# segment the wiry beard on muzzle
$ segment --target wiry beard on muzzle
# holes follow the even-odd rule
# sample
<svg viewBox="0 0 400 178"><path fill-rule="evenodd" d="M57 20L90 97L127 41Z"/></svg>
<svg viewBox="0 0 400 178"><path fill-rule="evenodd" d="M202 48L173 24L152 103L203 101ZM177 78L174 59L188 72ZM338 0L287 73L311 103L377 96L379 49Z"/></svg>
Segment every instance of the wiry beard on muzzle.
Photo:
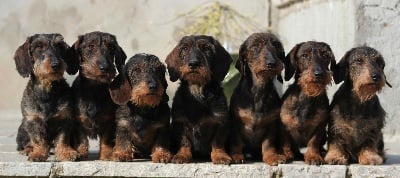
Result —
<svg viewBox="0 0 400 178"><path fill-rule="evenodd" d="M313 97L319 96L325 92L328 84L331 84L332 75L331 72L328 72L324 78L319 80L315 80L310 71L311 70L306 70L308 71L303 72L299 78L298 80L298 84L299 84L301 88L303 93L304 93L308 96Z"/></svg>
<svg viewBox="0 0 400 178"><path fill-rule="evenodd" d="M211 79L211 72L207 67L203 66L199 67L195 69L191 69L188 65L186 65L180 68L181 76L182 79L190 84L192 84L202 86L206 85Z"/></svg>

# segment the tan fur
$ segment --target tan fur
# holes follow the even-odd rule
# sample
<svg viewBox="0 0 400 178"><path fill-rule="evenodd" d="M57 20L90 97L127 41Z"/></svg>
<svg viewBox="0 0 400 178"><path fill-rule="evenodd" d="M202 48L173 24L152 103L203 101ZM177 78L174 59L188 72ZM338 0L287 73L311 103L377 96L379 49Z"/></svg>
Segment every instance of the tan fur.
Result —
<svg viewBox="0 0 400 178"><path fill-rule="evenodd" d="M142 107L147 106L154 107L158 105L160 103L164 89L162 86L158 86L157 90L155 93L151 93L151 91L149 90L146 82L141 82L133 88L132 87L131 97L131 101L137 105L138 107Z"/></svg>

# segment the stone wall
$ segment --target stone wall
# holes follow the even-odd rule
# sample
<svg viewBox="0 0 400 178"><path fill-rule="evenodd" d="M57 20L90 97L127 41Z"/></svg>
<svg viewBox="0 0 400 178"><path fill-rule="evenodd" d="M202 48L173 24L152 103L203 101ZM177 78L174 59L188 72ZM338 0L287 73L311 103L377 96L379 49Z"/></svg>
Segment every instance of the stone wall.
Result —
<svg viewBox="0 0 400 178"><path fill-rule="evenodd" d="M193 1L171 0L166 1L154 0L123 0L113 1L91 0L73 0L65 1L43 0L28 1L22 0L2 0L0 8L0 53L3 60L0 60L1 69L0 82L3 85L0 91L0 111L20 112L19 105L27 80L19 76L15 69L13 58L14 53L18 46L25 42L27 36L37 33L52 33L57 32L62 34L68 44L73 44L78 35L97 30L115 34L120 45L125 51L128 57L132 56L136 53L149 53L157 55L162 61L182 36L179 32L188 22L183 18L177 18L177 16L207 3L211 3L211 1L205 0ZM221 2L231 6L241 13L246 15L255 21L260 24L268 24L267 2L264 0L255 0L250 3L246 1L236 0L222 0ZM172 98L175 89L176 83L170 84L168 88L168 92ZM74 78L67 75L69 82ZM267 25L264 26L260 29L266 29Z"/></svg>

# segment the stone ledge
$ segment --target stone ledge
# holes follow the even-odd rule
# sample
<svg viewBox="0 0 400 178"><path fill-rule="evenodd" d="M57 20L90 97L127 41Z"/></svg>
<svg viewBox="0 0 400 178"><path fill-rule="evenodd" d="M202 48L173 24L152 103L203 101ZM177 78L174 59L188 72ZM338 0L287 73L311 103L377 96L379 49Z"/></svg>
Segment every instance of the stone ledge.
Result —
<svg viewBox="0 0 400 178"><path fill-rule="evenodd" d="M272 167L260 162L236 165L215 165L211 163L171 164L162 164L152 163L148 161L122 162L85 161L87 162L46 162L42 163L20 162L0 162L0 177L30 177L34 176L39 177L109 177L113 176L124 177L212 177L306 177L328 177L332 178L359 177L398 177L400 174L400 165L367 166L355 165L346 166L334 165L311 166L298 162L290 164L284 164Z"/></svg>

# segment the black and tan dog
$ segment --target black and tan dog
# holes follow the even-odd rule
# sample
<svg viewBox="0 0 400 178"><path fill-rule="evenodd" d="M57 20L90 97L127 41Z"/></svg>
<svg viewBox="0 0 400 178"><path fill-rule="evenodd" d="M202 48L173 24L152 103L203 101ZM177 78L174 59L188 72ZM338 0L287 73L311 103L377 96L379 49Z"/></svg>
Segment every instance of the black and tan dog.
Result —
<svg viewBox="0 0 400 178"><path fill-rule="evenodd" d="M346 53L334 70L334 79L336 83L344 82L335 94L330 107L330 118L328 126L328 151L325 160L328 164L346 164L356 162L363 164L381 164L385 161L382 129L384 125L386 113L380 104L378 97L376 93L381 91L385 84L386 78L384 72L385 62L381 54L377 50L365 46L352 49ZM392 86L386 82L390 88Z"/></svg>
<svg viewBox="0 0 400 178"><path fill-rule="evenodd" d="M159 162L166 163L171 161L172 155L169 148L170 144L170 138L169 134L170 124L170 109L168 105L168 97L166 93L167 83L165 76L166 69L156 56L147 54L137 54L129 59L123 70L113 82L110 88L111 97L116 103L121 104L116 112L116 116L117 124L115 146L113 152L113 160L118 161L132 161L134 157L151 155L153 162Z"/></svg>
<svg viewBox="0 0 400 178"><path fill-rule="evenodd" d="M23 118L21 125L19 127L16 141L18 145L17 150L28 155L30 161L46 161L49 155L50 146L54 146L56 158L61 161L73 161L77 159L78 153L72 147L70 140L71 130L73 122L71 92L70 88L63 77L63 75L67 67L65 60L67 49L70 47L64 42L62 34L37 34L27 38L26 42L16 50L14 58L18 72L23 77L31 77L25 89L21 103L21 107Z"/></svg>
<svg viewBox="0 0 400 178"><path fill-rule="evenodd" d="M74 141L81 160L87 159L88 153L88 140L87 135L94 139L98 134L100 138L100 160L110 160L115 139L115 111L117 106L112 100L109 93L109 85L116 75L116 68L121 74L126 57L125 53L118 44L115 36L107 33L99 32L93 32L79 36L78 39L69 50L70 60L74 64L67 72L74 75L79 69L79 74L73 83L72 87L74 96L75 108L75 114L79 124L77 126L78 131L74 137Z"/></svg>
<svg viewBox="0 0 400 178"><path fill-rule="evenodd" d="M301 155L299 149L301 147L308 147L304 155L304 161L308 164L321 164L324 162L322 154L324 145L326 140L326 127L329 115L329 101L326 92L327 85L331 83L332 75L328 67L336 64L334 56L329 45L322 42L311 41L298 44L290 51L285 60L285 80L289 80L294 74L295 82L287 89L282 98L283 104L282 104L280 116L288 134L283 133L284 139L283 150L284 154L288 160Z"/></svg>
<svg viewBox="0 0 400 178"><path fill-rule="evenodd" d="M229 54L220 44L217 40L209 36L200 35L198 36L186 36L181 39L179 43L167 57L166 61L171 81L176 82L179 78L181 83L175 95L172 106L172 125L173 139L178 147L176 155L172 158L174 163L186 163L191 161L192 157L199 157L211 154L211 159L213 163L222 164L229 164L231 159L225 150L225 146L228 132L228 108L226 98L220 85L226 74L232 60Z"/></svg>
<svg viewBox="0 0 400 178"><path fill-rule="evenodd" d="M283 64L285 57L285 53L281 43L277 37L270 33L255 33L248 37L245 42L241 45L237 62L236 67L240 72L240 78L238 86L235 89L231 98L230 111L234 120L232 124L230 148L230 153L234 163L242 163L245 159L244 154L250 154L257 158L261 155L263 161L270 165L275 165L285 162L285 157L278 154L278 134L281 127L279 116L280 114L281 100L274 85L273 79L277 76L282 81L280 74L283 68Z"/></svg>

